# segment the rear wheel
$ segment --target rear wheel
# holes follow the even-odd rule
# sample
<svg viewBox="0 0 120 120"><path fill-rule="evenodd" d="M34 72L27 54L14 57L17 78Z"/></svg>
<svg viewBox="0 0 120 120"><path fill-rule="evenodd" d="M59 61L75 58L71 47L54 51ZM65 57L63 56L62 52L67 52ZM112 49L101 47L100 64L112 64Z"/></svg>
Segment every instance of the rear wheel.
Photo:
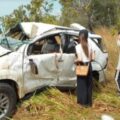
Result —
<svg viewBox="0 0 120 120"><path fill-rule="evenodd" d="M5 83L0 83L0 120L5 120L10 117L13 113L15 111L17 98L16 95L14 88L11 88L13 87Z"/></svg>

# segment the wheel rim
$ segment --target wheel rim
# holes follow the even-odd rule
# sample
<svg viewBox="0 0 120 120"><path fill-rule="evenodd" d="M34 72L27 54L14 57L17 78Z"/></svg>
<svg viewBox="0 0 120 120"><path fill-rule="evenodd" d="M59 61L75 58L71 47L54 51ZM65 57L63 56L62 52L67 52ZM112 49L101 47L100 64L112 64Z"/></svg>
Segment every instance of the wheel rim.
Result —
<svg viewBox="0 0 120 120"><path fill-rule="evenodd" d="M9 107L9 99L7 95L3 93L0 93L0 118L4 117L8 111Z"/></svg>

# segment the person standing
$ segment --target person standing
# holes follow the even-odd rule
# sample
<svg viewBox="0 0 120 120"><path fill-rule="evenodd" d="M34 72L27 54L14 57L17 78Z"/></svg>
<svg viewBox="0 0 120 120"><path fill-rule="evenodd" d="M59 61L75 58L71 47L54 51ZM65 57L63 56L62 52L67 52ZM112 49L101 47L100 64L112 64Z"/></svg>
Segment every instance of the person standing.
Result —
<svg viewBox="0 0 120 120"><path fill-rule="evenodd" d="M116 71L115 79L118 91L118 95L120 95L120 51L119 53L119 57L117 66ZM117 45L120 49L120 32L118 32Z"/></svg>
<svg viewBox="0 0 120 120"><path fill-rule="evenodd" d="M88 73L85 75L77 75L77 103L82 105L85 106L92 106L92 90L93 86L92 75L92 69L91 62L94 58L95 57L95 53L93 48L92 45L88 39L88 31L86 30L81 30L79 33L79 43L76 47L76 54L77 58L75 62L77 66L84 66L82 65L88 66Z"/></svg>

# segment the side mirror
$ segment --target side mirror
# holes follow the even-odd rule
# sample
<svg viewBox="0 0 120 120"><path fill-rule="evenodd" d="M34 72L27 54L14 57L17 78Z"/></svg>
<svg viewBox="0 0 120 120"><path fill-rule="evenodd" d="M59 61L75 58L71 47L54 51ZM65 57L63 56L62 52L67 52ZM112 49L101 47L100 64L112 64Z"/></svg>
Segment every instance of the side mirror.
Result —
<svg viewBox="0 0 120 120"><path fill-rule="evenodd" d="M34 62L33 59L29 59L30 66L31 68L31 72L34 74L38 74L38 70L37 66Z"/></svg>

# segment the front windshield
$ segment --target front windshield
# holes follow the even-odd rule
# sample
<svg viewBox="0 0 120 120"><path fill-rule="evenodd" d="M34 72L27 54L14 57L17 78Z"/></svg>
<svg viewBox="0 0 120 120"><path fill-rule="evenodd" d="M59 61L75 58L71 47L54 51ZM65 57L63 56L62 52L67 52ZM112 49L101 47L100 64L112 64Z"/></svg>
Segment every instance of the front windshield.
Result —
<svg viewBox="0 0 120 120"><path fill-rule="evenodd" d="M1 46L9 50L15 51L21 46L24 44L26 44L30 41L28 40L22 41L10 38L11 37L3 37L5 38L0 38L0 46Z"/></svg>

